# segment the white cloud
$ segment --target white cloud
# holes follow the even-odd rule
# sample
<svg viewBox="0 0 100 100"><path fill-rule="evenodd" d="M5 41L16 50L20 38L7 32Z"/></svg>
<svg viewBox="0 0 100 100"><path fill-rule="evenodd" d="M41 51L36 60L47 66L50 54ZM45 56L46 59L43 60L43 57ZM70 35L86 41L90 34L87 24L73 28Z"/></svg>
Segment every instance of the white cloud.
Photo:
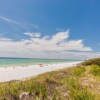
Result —
<svg viewBox="0 0 100 100"><path fill-rule="evenodd" d="M31 37L38 38L42 35L39 33L27 32L26 32L23 34L30 36Z"/></svg>
<svg viewBox="0 0 100 100"><path fill-rule="evenodd" d="M27 24L29 23L25 24L27 23L22 23L12 19L6 18L8 17L0 16L0 20L4 21L8 23L14 24L21 27L22 28L27 29L27 27L33 27L37 29L39 28L39 26L34 24Z"/></svg>
<svg viewBox="0 0 100 100"><path fill-rule="evenodd" d="M31 43L30 44L31 48L34 44L33 50L41 50L45 51L43 50L48 51L58 51L69 50L84 51L91 51L93 50L89 47L85 47L82 40L68 40L69 36L69 31L64 31L66 32L59 32L51 37L51 39L49 36L41 37L39 33L35 34L37 33L24 33L24 34L32 36L31 37L31 39L30 40L22 41L25 42L27 41ZM35 37L36 34L37 37Z"/></svg>
<svg viewBox="0 0 100 100"><path fill-rule="evenodd" d="M69 59L73 58L77 59L79 58L83 59L83 58L100 57L100 53L90 53L88 52L93 50L89 47L84 46L83 42L84 41L80 39L78 40L70 40L69 37L69 31L64 31L66 32L59 32L56 34L50 37L51 36L46 36L42 37L40 33L32 33L28 32L23 34L31 36L30 37L30 39L26 39L26 40L23 39L22 41L18 41L16 42L9 39L5 39L5 38L0 39L0 56L4 56L17 57L32 57L37 58L35 57L44 58L71 58ZM78 51L76 52L73 51ZM72 51L74 52L71 52Z"/></svg>
<svg viewBox="0 0 100 100"><path fill-rule="evenodd" d="M1 16L0 15L0 19L9 23L17 24L19 23L14 20Z"/></svg>
<svg viewBox="0 0 100 100"><path fill-rule="evenodd" d="M63 56L64 58L68 57L66 58L73 59L87 59L96 58L100 58L100 52L75 52L67 51L63 51L64 52L61 52L60 56L62 57Z"/></svg>
<svg viewBox="0 0 100 100"><path fill-rule="evenodd" d="M5 38L0 38L0 41L7 41L5 42L10 41L13 39Z"/></svg>

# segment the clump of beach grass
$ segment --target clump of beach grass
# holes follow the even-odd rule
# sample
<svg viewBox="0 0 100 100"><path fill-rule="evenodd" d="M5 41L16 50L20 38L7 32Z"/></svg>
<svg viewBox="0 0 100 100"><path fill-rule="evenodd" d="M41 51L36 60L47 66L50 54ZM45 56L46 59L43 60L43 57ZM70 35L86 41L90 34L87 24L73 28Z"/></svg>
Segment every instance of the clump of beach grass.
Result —
<svg viewBox="0 0 100 100"><path fill-rule="evenodd" d="M100 66L98 65L91 65L91 71L90 71L93 75L98 76L100 76Z"/></svg>

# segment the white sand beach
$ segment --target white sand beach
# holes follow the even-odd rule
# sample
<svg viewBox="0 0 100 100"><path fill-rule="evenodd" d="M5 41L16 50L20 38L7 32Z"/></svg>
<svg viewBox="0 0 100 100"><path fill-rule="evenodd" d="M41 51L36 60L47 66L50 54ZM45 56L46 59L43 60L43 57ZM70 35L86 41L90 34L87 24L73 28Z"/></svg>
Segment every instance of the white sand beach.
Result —
<svg viewBox="0 0 100 100"><path fill-rule="evenodd" d="M81 62L68 62L66 63L62 63L54 64L50 64L46 65L46 64L41 67L39 66L41 65L29 65L26 67L19 66L13 67L7 67L5 68L6 67L0 68L0 82L4 82L14 80L23 80L23 79L38 75L43 73L52 71L60 69L69 67L74 66L79 63Z"/></svg>

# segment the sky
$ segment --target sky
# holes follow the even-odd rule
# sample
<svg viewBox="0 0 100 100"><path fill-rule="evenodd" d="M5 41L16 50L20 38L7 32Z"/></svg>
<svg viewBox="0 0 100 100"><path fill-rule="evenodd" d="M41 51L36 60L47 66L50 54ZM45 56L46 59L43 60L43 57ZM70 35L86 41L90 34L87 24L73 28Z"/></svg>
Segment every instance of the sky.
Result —
<svg viewBox="0 0 100 100"><path fill-rule="evenodd" d="M41 58L60 59L87 59L100 57L100 0L0 0L0 57L15 57L36 58Z"/></svg>

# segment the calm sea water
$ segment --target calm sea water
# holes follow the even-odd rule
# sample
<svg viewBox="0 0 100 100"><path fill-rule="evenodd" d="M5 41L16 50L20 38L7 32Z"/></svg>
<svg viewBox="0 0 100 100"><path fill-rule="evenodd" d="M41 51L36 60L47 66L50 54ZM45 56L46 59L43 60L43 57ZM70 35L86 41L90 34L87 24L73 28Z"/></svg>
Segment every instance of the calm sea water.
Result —
<svg viewBox="0 0 100 100"><path fill-rule="evenodd" d="M33 65L38 64L48 64L55 63L68 62L77 61L75 60L68 60L54 59L42 59L28 58L0 58L0 67L3 67L16 66L24 65L29 64L27 65L35 64Z"/></svg>

